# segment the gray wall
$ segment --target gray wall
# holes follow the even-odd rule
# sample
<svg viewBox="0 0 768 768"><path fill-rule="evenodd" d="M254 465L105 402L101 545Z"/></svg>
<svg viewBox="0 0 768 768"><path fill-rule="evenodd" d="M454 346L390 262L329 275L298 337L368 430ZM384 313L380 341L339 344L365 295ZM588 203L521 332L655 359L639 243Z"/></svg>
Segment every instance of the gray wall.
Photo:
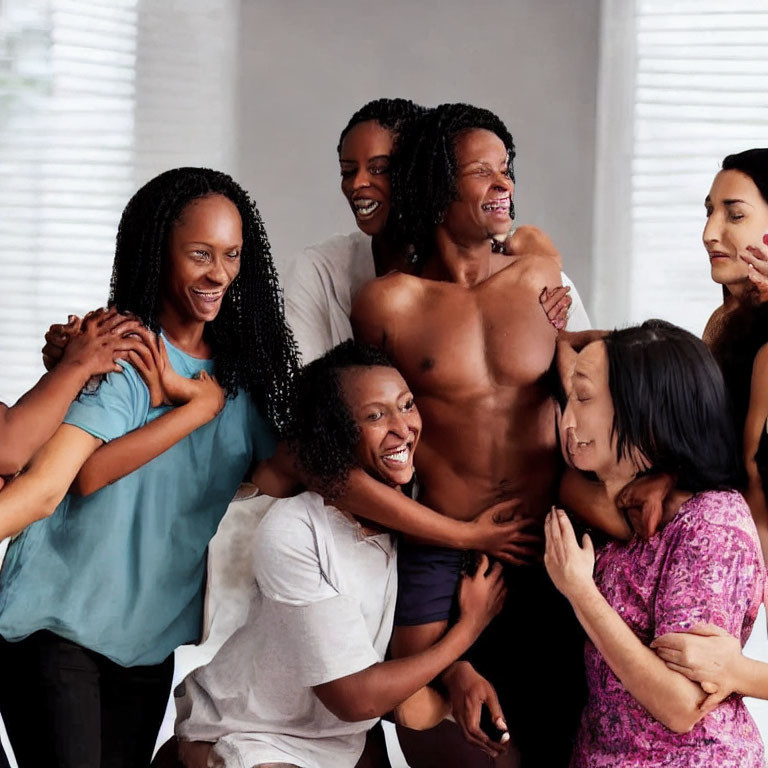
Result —
<svg viewBox="0 0 768 768"><path fill-rule="evenodd" d="M516 205L519 223L535 223L548 231L561 249L569 273L587 302L589 298L600 0L389 0L375 3L368 0L243 0L241 8L239 158L237 178L256 197L281 268L304 247L337 232L351 231L355 224L340 195L335 149L339 132L353 111L368 100L382 96L403 96L428 105L449 101L467 101L496 111L509 126L518 147Z"/></svg>

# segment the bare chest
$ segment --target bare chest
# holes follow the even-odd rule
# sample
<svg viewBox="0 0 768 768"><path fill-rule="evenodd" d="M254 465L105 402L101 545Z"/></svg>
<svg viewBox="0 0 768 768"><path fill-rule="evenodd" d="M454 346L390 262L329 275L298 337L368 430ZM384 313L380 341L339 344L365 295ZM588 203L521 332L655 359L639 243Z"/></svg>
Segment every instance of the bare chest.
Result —
<svg viewBox="0 0 768 768"><path fill-rule="evenodd" d="M541 308L535 291L524 285L508 285L499 281L470 288L442 283L427 293L418 312L398 323L389 346L399 368L415 391L436 395L445 392L475 394L490 387L524 387L539 381L549 368L554 354L555 334Z"/></svg>

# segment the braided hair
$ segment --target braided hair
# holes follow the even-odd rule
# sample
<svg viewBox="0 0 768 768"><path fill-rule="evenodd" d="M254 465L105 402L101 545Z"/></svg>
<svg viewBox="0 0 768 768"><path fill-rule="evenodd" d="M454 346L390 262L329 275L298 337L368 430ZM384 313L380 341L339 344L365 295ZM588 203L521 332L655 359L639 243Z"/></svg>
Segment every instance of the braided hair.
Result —
<svg viewBox="0 0 768 768"><path fill-rule="evenodd" d="M286 426L298 362L295 342L284 318L282 294L265 230L258 210L246 192L229 175L206 168L185 167L167 171L154 178L137 191L125 208L118 229L110 290L110 302L122 312L132 312L153 331L159 331L157 316L162 288L162 272L168 249L170 231L191 201L212 195L223 195L237 207L242 221L243 240L240 272L225 293L218 316L205 326L205 336L215 354L215 376L231 398L241 389L247 391L279 435Z"/></svg>
<svg viewBox="0 0 768 768"><path fill-rule="evenodd" d="M349 473L358 464L356 449L360 439L360 430L343 395L340 373L350 368L375 366L394 367L387 356L378 348L348 340L338 345L302 369L298 377L292 423L287 435L290 446L304 472L312 477L325 498L331 499L343 492Z"/></svg>
<svg viewBox="0 0 768 768"><path fill-rule="evenodd" d="M343 142L348 133L359 123L370 121L374 121L391 132L396 136L400 134L402 129L426 113L427 109L407 99L397 98L380 98L367 103L354 113L341 133L337 148L337 154L340 154Z"/></svg>
<svg viewBox="0 0 768 768"><path fill-rule="evenodd" d="M422 267L434 250L434 229L442 220L449 206L457 197L455 143L457 137L471 130L484 129L492 132L502 141L508 152L510 177L514 181L513 161L515 154L513 138L501 120L493 112L467 104L443 104L430 110L420 119L402 130L393 158L392 173L392 205L397 214L402 239L414 245L416 252L415 262ZM514 206L510 205L510 218L514 218Z"/></svg>

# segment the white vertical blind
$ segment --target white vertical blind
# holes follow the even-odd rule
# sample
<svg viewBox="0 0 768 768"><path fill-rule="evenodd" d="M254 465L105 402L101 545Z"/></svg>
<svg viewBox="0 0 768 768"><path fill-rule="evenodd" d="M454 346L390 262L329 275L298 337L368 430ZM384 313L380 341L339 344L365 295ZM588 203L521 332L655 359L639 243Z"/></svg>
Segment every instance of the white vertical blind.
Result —
<svg viewBox="0 0 768 768"><path fill-rule="evenodd" d="M705 219L703 202L724 155L768 144L768 0L663 0L636 0L636 57L633 158L631 172L632 224L628 321L636 322L651 316L662 317L700 334L709 315L721 300L721 291L709 278L709 263L700 238Z"/></svg>
<svg viewBox="0 0 768 768"><path fill-rule="evenodd" d="M236 68L239 1L235 0L162 0L0 0L0 273L3 277L0 304L0 400L12 403L43 374L40 354L45 330L53 322L65 321L68 313L82 313L106 302L117 226L122 209L136 188L162 170L181 165L205 165L231 171L236 135Z"/></svg>

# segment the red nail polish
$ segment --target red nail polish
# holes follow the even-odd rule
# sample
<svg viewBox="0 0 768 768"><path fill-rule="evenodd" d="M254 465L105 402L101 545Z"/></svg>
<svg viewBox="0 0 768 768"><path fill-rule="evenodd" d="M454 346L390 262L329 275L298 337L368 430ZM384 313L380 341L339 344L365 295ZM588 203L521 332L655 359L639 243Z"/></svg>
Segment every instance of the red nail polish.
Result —
<svg viewBox="0 0 768 768"><path fill-rule="evenodd" d="M765 235L764 233L762 240L765 245L768 245L768 233L766 233Z"/></svg>

